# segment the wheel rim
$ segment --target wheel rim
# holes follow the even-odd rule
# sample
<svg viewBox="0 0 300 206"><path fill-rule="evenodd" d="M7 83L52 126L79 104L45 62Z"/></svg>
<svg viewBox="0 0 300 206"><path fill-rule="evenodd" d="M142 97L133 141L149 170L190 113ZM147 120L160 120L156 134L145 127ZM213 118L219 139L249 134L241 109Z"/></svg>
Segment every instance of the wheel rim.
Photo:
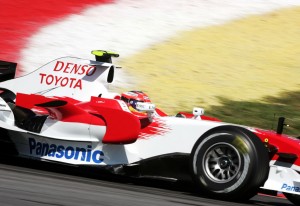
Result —
<svg viewBox="0 0 300 206"><path fill-rule="evenodd" d="M218 143L213 145L209 148L207 150L204 155L204 159L203 166L204 170L209 178L214 182L217 183L226 183L230 181L236 177L239 172L241 165L241 158L240 154L237 149L233 146L227 143L223 142L224 143Z"/></svg>

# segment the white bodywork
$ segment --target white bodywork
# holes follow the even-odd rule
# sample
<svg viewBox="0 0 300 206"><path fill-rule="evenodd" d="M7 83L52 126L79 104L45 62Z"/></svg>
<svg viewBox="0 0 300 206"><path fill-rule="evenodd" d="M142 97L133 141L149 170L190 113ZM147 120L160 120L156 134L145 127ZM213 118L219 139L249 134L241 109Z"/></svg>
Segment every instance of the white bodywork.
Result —
<svg viewBox="0 0 300 206"><path fill-rule="evenodd" d="M262 188L264 189L281 192L288 193L296 194L299 195L300 193L300 176L298 172L285 163L282 162L280 163L282 166L272 164L272 161L271 163L270 170L268 180L267 180Z"/></svg>
<svg viewBox="0 0 300 206"><path fill-rule="evenodd" d="M1 122L0 126L12 130L11 135L12 139L16 145L20 155L74 164L91 164L100 165L127 164L133 163L148 158L166 154L179 153L190 153L195 143L203 133L219 125L224 125L224 123L213 123L209 121L196 121L192 119L187 119L172 117L155 117L153 121L163 121L165 124L165 128L162 128L161 131L154 135L142 134L140 138L135 142L131 144L118 145L108 144L103 144L101 140L105 132L105 127L101 126L89 125L78 123L64 123L56 122L54 125L55 130L51 130L51 134L46 129L47 123L43 128L42 133L35 133L24 130L14 126L9 127ZM103 161L99 162L83 160L79 158L75 158L75 152L72 152L72 149L67 150L68 147L73 148L74 151L78 148L84 148L92 153L96 151L103 151L101 157ZM62 145L65 150L65 154L61 155L57 148ZM55 152L51 154L46 153L51 149ZM189 131L187 136L186 131Z"/></svg>
<svg viewBox="0 0 300 206"><path fill-rule="evenodd" d="M8 130L9 135L15 144L20 156L34 158L78 165L102 165L131 164L146 159L162 155L178 153L190 154L197 140L206 132L216 127L229 124L225 123L201 120L201 116L205 111L201 108L194 108L193 114L196 116L192 119L167 116L160 116L154 112L155 104L138 105L147 112L151 123L157 123L157 128L149 128L149 131L140 133L139 137L134 143L128 144L104 144L102 140L107 130L106 126L75 122L65 122L54 119L47 118L40 132L36 133L22 129L16 126L13 113L9 105L0 97L0 127ZM106 80L109 70L115 68L112 64L70 57L55 60L45 65L39 69L25 76L3 82L0 83L0 87L8 89L14 93L39 94L46 96L66 96L81 101L90 101L91 96L100 96L108 98L119 98L118 94L108 92L106 85ZM270 170L269 177L263 188L266 189L290 193L299 194L300 190L300 175L293 169L288 167L272 164ZM122 100L118 100L123 111L130 112Z"/></svg>
<svg viewBox="0 0 300 206"><path fill-rule="evenodd" d="M82 101L89 101L91 96L97 96L101 94L104 96L113 97L114 93L109 93L105 85L107 85L106 79L108 70L115 65L108 63L103 63L95 61L71 57L63 57L52 61L36 70L24 76L6 81L0 83L0 88L7 88L16 93L29 93L40 94L48 96L67 96Z"/></svg>
<svg viewBox="0 0 300 206"><path fill-rule="evenodd" d="M93 164L97 165L126 164L133 163L148 158L171 153L190 153L195 143L203 133L214 127L225 124L207 121L195 121L191 119L187 119L172 117L161 117L151 113L152 122L161 122L164 126L155 134L150 134L142 133L137 141L131 144L118 145L108 144L103 144L102 139L106 131L106 127L73 122L69 123L53 120L48 118L45 123L40 133L36 133L24 130L14 126L14 117L8 105L2 100L1 116L0 127L8 129L20 155L74 164ZM8 89L15 93L26 93L41 94L45 96L67 96L82 101L89 101L92 96L102 95L102 97L114 98L119 95L108 92L106 79L109 68L114 67L112 64L70 57L66 57L57 59L41 67L28 75L0 83L0 87ZM83 158L85 152L88 155L98 154L94 157L102 161L94 161L93 158ZM148 106L147 111L150 112L154 110L155 106L151 104L139 105L144 107ZM128 107L122 109L129 112ZM47 155L46 150L51 152ZM203 115L203 110L199 110Z"/></svg>

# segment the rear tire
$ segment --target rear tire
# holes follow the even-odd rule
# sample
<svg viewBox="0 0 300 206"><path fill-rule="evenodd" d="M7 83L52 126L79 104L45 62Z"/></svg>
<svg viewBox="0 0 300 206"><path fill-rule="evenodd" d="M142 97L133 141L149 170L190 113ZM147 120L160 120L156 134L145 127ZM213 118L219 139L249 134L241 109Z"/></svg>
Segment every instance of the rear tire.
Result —
<svg viewBox="0 0 300 206"><path fill-rule="evenodd" d="M300 195L293 194L287 193L283 193L287 199L295 205L300 205Z"/></svg>
<svg viewBox="0 0 300 206"><path fill-rule="evenodd" d="M192 176L200 192L205 194L211 197L226 200L236 201L247 200L254 196L267 179L269 170L269 159L267 150L259 138L255 134L244 128L233 126L224 126L222 127L218 127L210 131L198 140L193 149L191 155L191 162Z"/></svg>

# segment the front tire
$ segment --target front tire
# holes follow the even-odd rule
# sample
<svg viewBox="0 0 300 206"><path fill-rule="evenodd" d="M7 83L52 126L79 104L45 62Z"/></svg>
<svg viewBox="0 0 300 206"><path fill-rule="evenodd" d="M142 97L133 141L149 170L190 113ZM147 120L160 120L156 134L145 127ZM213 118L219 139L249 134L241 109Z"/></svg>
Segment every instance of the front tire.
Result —
<svg viewBox="0 0 300 206"><path fill-rule="evenodd" d="M263 185L268 176L269 168L269 159L267 150L259 138L255 134L244 128L233 126L223 126L212 130L199 139L195 145L191 154L191 166L193 178L199 190L209 196L220 199L238 201L243 200L247 200L256 194L259 187Z"/></svg>

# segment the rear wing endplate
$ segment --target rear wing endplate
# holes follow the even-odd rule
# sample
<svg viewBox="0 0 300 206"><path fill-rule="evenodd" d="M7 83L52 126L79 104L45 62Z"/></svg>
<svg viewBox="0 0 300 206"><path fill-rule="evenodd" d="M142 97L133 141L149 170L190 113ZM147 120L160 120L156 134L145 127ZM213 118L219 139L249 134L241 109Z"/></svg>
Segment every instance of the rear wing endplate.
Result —
<svg viewBox="0 0 300 206"><path fill-rule="evenodd" d="M5 61L0 60L0 82L2 82L10 79L14 79L16 71L17 63L16 63Z"/></svg>

